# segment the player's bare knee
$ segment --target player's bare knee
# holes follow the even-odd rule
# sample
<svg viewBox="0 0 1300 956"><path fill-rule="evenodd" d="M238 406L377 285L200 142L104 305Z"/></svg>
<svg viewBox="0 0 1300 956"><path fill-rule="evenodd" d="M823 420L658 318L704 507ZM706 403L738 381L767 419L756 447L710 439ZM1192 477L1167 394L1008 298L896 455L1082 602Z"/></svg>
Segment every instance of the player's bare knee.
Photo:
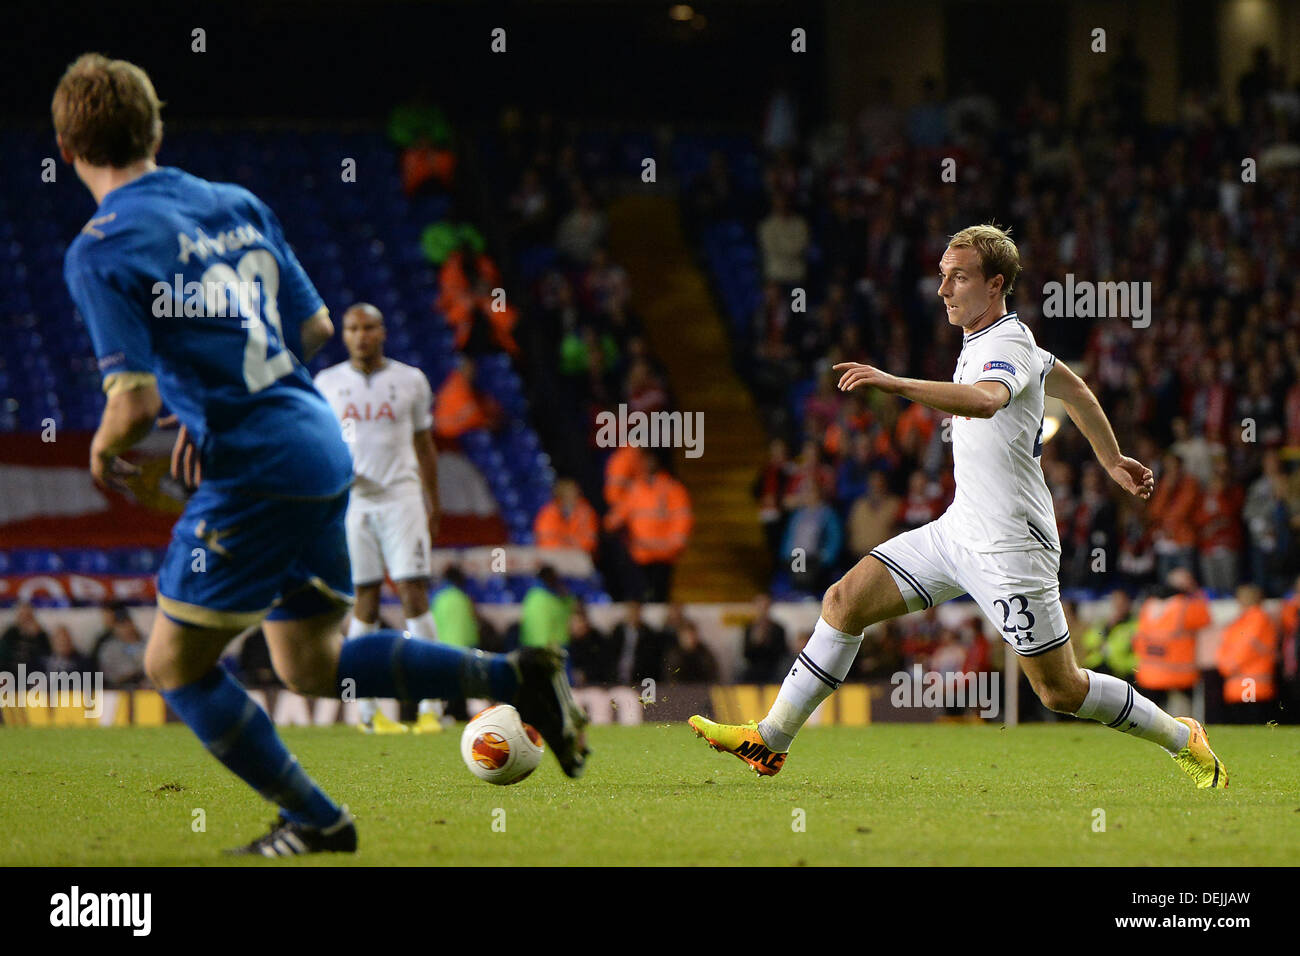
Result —
<svg viewBox="0 0 1300 956"><path fill-rule="evenodd" d="M842 624L849 612L849 604L843 579L832 584L825 592L822 600L821 617L834 626Z"/></svg>
<svg viewBox="0 0 1300 956"><path fill-rule="evenodd" d="M1087 683L1068 678L1063 678L1042 682L1034 688L1043 705L1054 712L1069 714L1073 714L1081 707L1087 692Z"/></svg>

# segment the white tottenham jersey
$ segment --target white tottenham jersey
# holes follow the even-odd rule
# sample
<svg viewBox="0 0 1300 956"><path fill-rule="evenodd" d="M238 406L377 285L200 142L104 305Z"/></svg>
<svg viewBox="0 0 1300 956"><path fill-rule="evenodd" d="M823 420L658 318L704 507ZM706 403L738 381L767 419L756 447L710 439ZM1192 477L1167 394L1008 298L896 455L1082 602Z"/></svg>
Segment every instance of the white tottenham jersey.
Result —
<svg viewBox="0 0 1300 956"><path fill-rule="evenodd" d="M953 381L964 385L995 380L1010 389L1010 401L987 420L953 415L952 432L956 493L952 504L940 519L949 533L973 552L1000 552L1046 548L1060 552L1052 499L1040 464L1046 376L1056 361L1054 355L1038 347L1030 331L1012 312L981 331L965 336Z"/></svg>
<svg viewBox="0 0 1300 956"><path fill-rule="evenodd" d="M328 401L340 423L352 454L355 476L353 494L368 498L387 498L417 491L421 488L419 469L413 446L413 434L432 428L432 392L426 376L418 368L387 358L384 365L368 376L346 362L322 370L314 379L315 386Z"/></svg>

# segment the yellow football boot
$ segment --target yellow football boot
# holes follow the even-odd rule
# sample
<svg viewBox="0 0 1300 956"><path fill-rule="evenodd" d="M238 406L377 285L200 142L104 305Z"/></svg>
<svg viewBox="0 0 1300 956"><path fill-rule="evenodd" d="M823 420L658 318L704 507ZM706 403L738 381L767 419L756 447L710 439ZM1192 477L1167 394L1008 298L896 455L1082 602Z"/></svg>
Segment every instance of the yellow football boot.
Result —
<svg viewBox="0 0 1300 956"><path fill-rule="evenodd" d="M442 733L443 727L440 719L437 714L429 712L419 714L416 722L413 728L413 732L417 734L427 734Z"/></svg>
<svg viewBox="0 0 1300 956"><path fill-rule="evenodd" d="M382 711L376 711L370 723L360 722L357 727L363 732L377 734L405 734L410 732L410 728L403 723L388 718Z"/></svg>
<svg viewBox="0 0 1300 956"><path fill-rule="evenodd" d="M1204 729L1200 723L1194 719L1180 716L1177 720L1190 728L1190 735L1187 746L1171 755L1175 761L1195 782L1198 788L1226 788L1228 784L1228 772L1209 746Z"/></svg>
<svg viewBox="0 0 1300 956"><path fill-rule="evenodd" d="M766 745L758 731L756 721L741 725L733 725L717 723L695 714L688 722L696 735L704 738L714 750L732 754L744 761L760 776L773 776L781 770L787 756L787 752L774 752Z"/></svg>

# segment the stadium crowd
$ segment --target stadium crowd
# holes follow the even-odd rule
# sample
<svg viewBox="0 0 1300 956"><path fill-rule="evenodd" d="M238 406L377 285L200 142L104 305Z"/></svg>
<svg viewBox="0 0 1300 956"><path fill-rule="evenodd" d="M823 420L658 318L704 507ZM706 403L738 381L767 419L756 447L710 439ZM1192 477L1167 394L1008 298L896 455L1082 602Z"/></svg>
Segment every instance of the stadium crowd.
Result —
<svg viewBox="0 0 1300 956"><path fill-rule="evenodd" d="M1082 435L1067 425L1044 447L1043 466L1053 493L1062 545L1062 588L1096 594L1162 584L1174 568L1188 568L1214 595L1229 596L1246 580L1273 598L1286 592L1300 559L1300 145L1300 96L1263 52L1239 86L1245 121L1229 126L1222 105L1206 88L1185 91L1177 123L1158 125L1144 120L1143 72L1116 67L1074 117L1031 87L1010 110L971 88L943 103L928 83L924 103L906 111L894 106L890 81L882 79L868 107L854 119L797 139L788 120L766 130L761 188L746 194L720 151L684 191L686 214L698 238L740 222L752 243L763 281L753 316L744 316L736 350L773 433L770 454L754 484L762 521L779 570L793 545L820 556L815 567L793 577L794 589L812 594L883 539L937 517L952 498L951 457L942 414L876 392L840 394L829 366L848 359L939 381L949 378L961 340L937 308L937 263L950 233L993 216L1013 230L1024 268L1010 302L1043 346L1084 374L1106 409L1123 448L1156 470L1157 494L1146 505L1121 494L1100 472ZM1050 282L1146 283L1151 297L1145 316L1043 315ZM954 159L955 183L942 180L944 159Z"/></svg>
<svg viewBox="0 0 1300 956"><path fill-rule="evenodd" d="M601 447L598 418L602 413L671 411L676 405L662 366L647 344L642 321L631 307L628 271L610 257L607 217L600 196L611 189L611 167L579 150L577 128L556 126L546 114L526 122L508 111L498 132L501 161L496 177L510 185L502 212L507 236L525 283L531 350L524 358L537 394L546 404L549 446L565 478L556 484L555 499L535 515L534 536L539 547L578 547L594 557L615 599L664 602L670 595L672 568L686 547L693 525L690 495L673 473L672 456L653 449Z"/></svg>

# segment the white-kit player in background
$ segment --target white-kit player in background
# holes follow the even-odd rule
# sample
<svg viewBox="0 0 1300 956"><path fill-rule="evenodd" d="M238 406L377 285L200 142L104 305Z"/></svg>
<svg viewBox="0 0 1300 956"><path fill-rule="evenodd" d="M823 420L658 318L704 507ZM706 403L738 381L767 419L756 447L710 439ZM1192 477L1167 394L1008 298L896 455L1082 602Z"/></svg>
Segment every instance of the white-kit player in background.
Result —
<svg viewBox="0 0 1300 956"><path fill-rule="evenodd" d="M436 641L436 630L428 598L432 541L436 539L440 517L436 452L432 436L432 390L422 370L384 356L386 333L382 312L371 304L359 303L349 308L343 315L342 337L350 359L320 372L313 381L338 418L352 453L355 477L346 518L346 532L356 598L347 637L352 638L379 629L380 590L387 572L395 584L403 610L406 631L418 637ZM410 728L383 715L374 699L362 699L360 703L361 730L374 733L406 733ZM421 700L415 732L441 731L441 702Z"/></svg>

